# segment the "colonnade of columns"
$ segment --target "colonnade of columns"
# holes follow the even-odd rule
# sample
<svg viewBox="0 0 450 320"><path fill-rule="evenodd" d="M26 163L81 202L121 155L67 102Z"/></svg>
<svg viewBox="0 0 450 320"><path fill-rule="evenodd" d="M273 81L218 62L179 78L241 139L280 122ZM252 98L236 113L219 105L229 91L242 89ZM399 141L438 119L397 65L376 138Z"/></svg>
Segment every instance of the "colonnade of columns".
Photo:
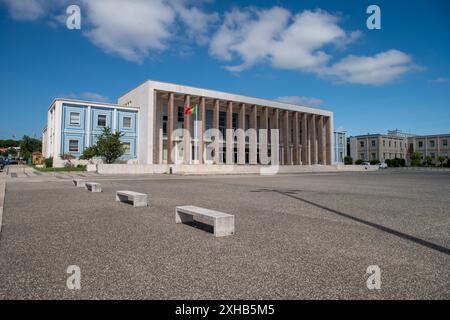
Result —
<svg viewBox="0 0 450 320"><path fill-rule="evenodd" d="M205 149L204 135L206 119L207 99L208 99L208 110L213 110L213 129L219 130L219 112L226 112L225 123L226 131L224 142L216 138L211 142L214 149L212 161L215 164L245 164L256 165L261 156L271 154L273 160L278 161L282 165L302 165L325 164L330 165L332 161L331 118L327 116L256 105L249 105L232 101L223 101L216 99L183 95L182 97L184 105L198 105L196 144L199 155L195 163L204 164L203 154ZM155 119L154 124L154 163L160 163L165 162L172 165L175 161L173 158L175 141L173 134L178 113L175 102L175 93L170 92L162 94L155 94L154 115ZM193 164L191 118L194 116L184 115L183 164ZM161 125L157 123L162 117L161 107L167 107L167 132L166 147L167 155L164 162L161 157L162 143ZM233 134L233 113L238 113L237 129L244 131L250 129L247 142L245 135L237 135L237 142ZM272 150L273 143L270 138L270 130L279 130L279 150ZM222 145L226 156L221 160L219 149ZM266 129L267 135L257 134ZM250 117L246 128L246 115ZM235 149L236 145L238 151L235 159ZM156 101L161 98L165 101Z"/></svg>

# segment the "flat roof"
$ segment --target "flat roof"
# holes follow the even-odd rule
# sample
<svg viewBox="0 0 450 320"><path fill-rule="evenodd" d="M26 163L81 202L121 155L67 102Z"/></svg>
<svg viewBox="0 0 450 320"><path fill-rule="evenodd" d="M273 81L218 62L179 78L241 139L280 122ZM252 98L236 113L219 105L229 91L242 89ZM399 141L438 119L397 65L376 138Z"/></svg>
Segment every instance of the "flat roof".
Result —
<svg viewBox="0 0 450 320"><path fill-rule="evenodd" d="M86 100L82 100L67 98L60 98L58 97L54 99L53 100L48 109L49 109L54 105L56 101L67 102L71 103L89 105L93 106L108 107L112 107L125 109L132 110L139 109L139 107L133 106L125 106L113 103L99 102L92 101Z"/></svg>
<svg viewBox="0 0 450 320"><path fill-rule="evenodd" d="M319 108L315 108L299 105L267 99L258 98L220 91L207 89L196 87L177 84L166 82L151 80L147 80L121 96L119 98L123 97L138 88L145 84L150 86L158 91L188 94L203 97L214 98L225 101L233 101L247 104L256 105L301 112L318 114L328 116L332 116L333 112L329 110Z"/></svg>

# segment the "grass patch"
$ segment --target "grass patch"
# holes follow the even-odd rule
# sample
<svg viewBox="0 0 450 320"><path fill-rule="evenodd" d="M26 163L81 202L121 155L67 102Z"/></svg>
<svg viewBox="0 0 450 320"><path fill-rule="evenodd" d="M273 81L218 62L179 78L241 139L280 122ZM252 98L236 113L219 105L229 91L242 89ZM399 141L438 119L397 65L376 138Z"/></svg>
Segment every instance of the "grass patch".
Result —
<svg viewBox="0 0 450 320"><path fill-rule="evenodd" d="M78 167L70 167L52 168L54 167L48 168L44 168L32 167L35 169L41 172L82 172L86 171L86 166L82 166Z"/></svg>

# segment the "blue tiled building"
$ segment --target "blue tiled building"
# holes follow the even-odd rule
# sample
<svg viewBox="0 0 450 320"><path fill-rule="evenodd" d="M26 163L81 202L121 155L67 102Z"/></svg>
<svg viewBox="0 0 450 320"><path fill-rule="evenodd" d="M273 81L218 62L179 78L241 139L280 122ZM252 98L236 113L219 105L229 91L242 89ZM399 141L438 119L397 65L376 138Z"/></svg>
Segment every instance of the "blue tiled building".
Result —
<svg viewBox="0 0 450 320"><path fill-rule="evenodd" d="M123 135L121 140L125 149L125 154L119 159L124 161L137 158L137 142L138 108L129 108L112 104L100 103L63 99L55 99L50 107L48 111L47 134L46 148L47 152L46 156L55 157L59 157L65 154L70 154L75 157L80 157L86 148L95 145L104 128L109 127L113 131L120 131Z"/></svg>
<svg viewBox="0 0 450 320"><path fill-rule="evenodd" d="M344 163L344 159L346 155L346 149L347 145L346 136L346 131L341 129L335 129L333 133L333 143L334 153L333 151L334 156L333 163L336 164L342 164Z"/></svg>

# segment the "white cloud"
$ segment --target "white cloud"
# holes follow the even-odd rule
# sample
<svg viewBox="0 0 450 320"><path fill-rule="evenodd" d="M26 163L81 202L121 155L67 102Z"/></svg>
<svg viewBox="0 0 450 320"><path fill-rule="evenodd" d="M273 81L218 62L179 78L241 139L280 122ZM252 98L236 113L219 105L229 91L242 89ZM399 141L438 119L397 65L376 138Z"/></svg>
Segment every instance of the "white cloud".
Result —
<svg viewBox="0 0 450 320"><path fill-rule="evenodd" d="M225 13L225 18L222 25L211 41L210 52L215 56L231 62L233 54L237 54L243 61L242 65L230 66L228 70L240 71L249 67L256 63L268 58L274 38L285 28L290 15L288 11L279 7L275 7L269 10L260 10L252 8L244 11L237 9Z"/></svg>
<svg viewBox="0 0 450 320"><path fill-rule="evenodd" d="M275 99L278 101L292 104L297 105L313 107L317 107L323 104L324 102L323 100L316 98L312 97L298 96L285 96Z"/></svg>
<svg viewBox="0 0 450 320"><path fill-rule="evenodd" d="M393 49L370 56L360 56L350 55L336 62L332 48L341 49L358 40L362 34L359 30L347 32L338 25L340 18L322 10L311 11L307 10L295 15L285 9L278 7L263 10L254 8L234 9L225 13L224 22L212 38L210 45L210 53L217 58L229 62L242 61L238 64L225 66L228 71L239 72L245 70L256 64L268 62L275 68L308 72L338 80L342 82L375 85L385 84L393 81L409 71L417 69L409 55L398 50Z"/></svg>
<svg viewBox="0 0 450 320"><path fill-rule="evenodd" d="M185 52L192 41L202 44L209 44L209 51L212 56L229 63L225 68L233 72L238 72L248 69L257 64L269 63L273 68L307 72L342 82L372 85L380 85L394 81L409 71L418 69L409 55L401 51L392 49L369 56L349 55L338 60L336 53L342 54L341 49L358 40L362 31L346 31L339 25L340 17L319 9L314 11L306 10L297 14L280 7L273 7L269 9L259 9L255 7L233 9L224 13L223 20L210 40L209 35L219 18L218 14L204 11L200 6L206 0L129 0L125 2L121 0L79 0L82 5L82 32L92 43L108 53L119 56L130 61L141 62L154 52L161 52L165 50L177 40ZM47 15L50 19L49 24L64 23L65 6L70 5L70 0L0 0L1 4L5 5L14 19L21 20L35 20ZM430 83L443 83L446 78L430 80Z"/></svg>
<svg viewBox="0 0 450 320"><path fill-rule="evenodd" d="M75 93L71 92L73 93L57 95L63 98L69 99L88 100L98 102L108 102L108 97L94 92L84 92L80 94Z"/></svg>
<svg viewBox="0 0 450 320"><path fill-rule="evenodd" d="M82 27L83 33L92 43L108 53L113 54L134 62L142 62L153 51L162 51L167 49L173 38L194 40L205 45L209 40L208 35L211 26L218 18L217 13L207 13L196 5L202 1L178 0L130 0L126 1L120 0L78 0L81 7ZM68 0L0 0L4 3L13 18L17 20L35 20L45 16L49 19L48 23L53 26L57 24L65 25L65 7L70 4Z"/></svg>
<svg viewBox="0 0 450 320"><path fill-rule="evenodd" d="M106 102L108 101L108 97L100 94L99 93L91 92L85 92L81 94L81 97L85 99L100 102Z"/></svg>
<svg viewBox="0 0 450 320"><path fill-rule="evenodd" d="M93 43L101 48L106 52L116 54L128 60L139 62L146 57L151 49L162 50L166 48L165 42L171 37L170 29L175 17L173 10L167 3L161 0L145 1L147 0L139 0L127 1L126 6L122 0L97 0L95 1L85 1L88 22L90 25L88 30L85 34Z"/></svg>
<svg viewBox="0 0 450 320"><path fill-rule="evenodd" d="M374 56L369 57L365 56L355 56L351 55L343 59L329 68L321 71L321 74L335 76L344 81L350 83L364 84L379 85L391 82L399 77L403 74L415 68L409 55L397 50L390 50L385 52L379 53Z"/></svg>
<svg viewBox="0 0 450 320"><path fill-rule="evenodd" d="M217 13L207 13L198 7L190 5L191 1L183 0L128 0L125 5L124 0L99 0L93 1L83 0L87 13L88 30L84 33L93 43L109 53L116 54L130 61L141 62L153 51L162 51L168 48L170 41L177 37L181 39L195 40L199 43L204 44L208 42L208 34L210 27L218 18Z"/></svg>
<svg viewBox="0 0 450 320"><path fill-rule="evenodd" d="M339 19L321 10L311 11L307 10L294 16L288 10L278 7L273 8L261 10L256 8L236 9L225 13L224 22L211 41L210 50L211 54L223 60L230 61L236 56L243 60L242 64L226 67L232 71L241 71L263 61L269 61L275 68L309 71L325 65L331 57L323 50L326 45L335 44L350 43L359 36L360 32L347 33L337 25Z"/></svg>
<svg viewBox="0 0 450 320"><path fill-rule="evenodd" d="M1 3L7 7L12 18L16 20L35 20L43 16L45 12L44 7L44 1L40 0L2 0Z"/></svg>
<svg viewBox="0 0 450 320"><path fill-rule="evenodd" d="M430 83L440 84L441 83L448 83L450 80L448 78L442 77L437 77L437 78L429 80L427 81Z"/></svg>
<svg viewBox="0 0 450 320"><path fill-rule="evenodd" d="M196 40L199 44L205 44L209 41L209 37L208 32L210 31L210 27L219 20L219 16L216 12L210 13L206 12L197 7L189 6L187 0L171 0L170 2L175 11L178 15L179 19L183 22L188 38Z"/></svg>

